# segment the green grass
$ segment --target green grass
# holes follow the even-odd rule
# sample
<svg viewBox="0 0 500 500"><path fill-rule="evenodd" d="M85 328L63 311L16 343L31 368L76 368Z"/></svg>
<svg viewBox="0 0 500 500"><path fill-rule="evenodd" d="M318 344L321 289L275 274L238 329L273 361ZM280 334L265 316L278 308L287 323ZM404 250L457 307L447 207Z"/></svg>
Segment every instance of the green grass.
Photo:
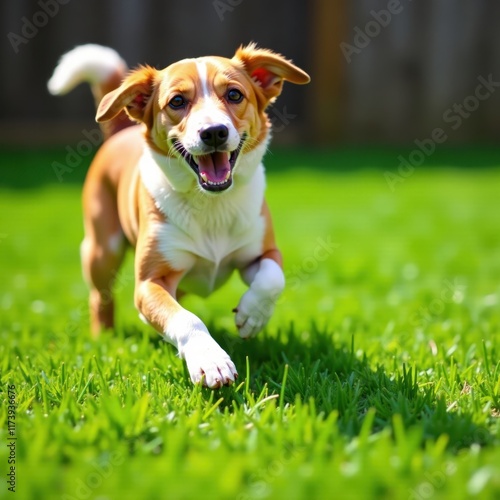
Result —
<svg viewBox="0 0 500 500"><path fill-rule="evenodd" d="M80 196L84 165L58 182L50 166L53 160L64 161L64 151L4 151L0 158L0 403L0 498L16 498L7 491L7 385L14 384L17 398L16 441L17 498L71 499L100 498L194 499L199 498L230 499L378 498L383 499L498 498L500 494L500 151L489 148L438 152L392 193L383 177L384 170L397 170L397 150L277 151L268 157L268 196L279 242L285 257L288 286L267 329L254 340L244 342L237 339L231 312L244 288L236 278L207 300L188 297L183 304L201 317L238 366L240 377L236 386L215 391L191 386L184 366L173 350L138 320L132 301L131 257L121 273L116 333L89 340L86 289L80 274L79 243L82 238Z"/></svg>

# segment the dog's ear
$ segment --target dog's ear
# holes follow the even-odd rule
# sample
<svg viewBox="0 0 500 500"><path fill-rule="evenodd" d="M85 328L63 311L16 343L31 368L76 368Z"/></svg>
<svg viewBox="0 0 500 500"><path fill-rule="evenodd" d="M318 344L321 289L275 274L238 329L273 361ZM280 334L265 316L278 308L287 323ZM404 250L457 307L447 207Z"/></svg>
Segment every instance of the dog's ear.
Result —
<svg viewBox="0 0 500 500"><path fill-rule="evenodd" d="M277 98L281 92L284 80L297 84L304 84L309 83L310 79L309 75L282 56L269 50L257 48L255 44L252 43L246 46L242 46L238 49L233 57L233 61L242 64L245 70L260 89L268 103Z"/></svg>
<svg viewBox="0 0 500 500"><path fill-rule="evenodd" d="M96 118L96 122L104 122L112 119L124 109L129 116L134 120L142 122L146 121L146 112L155 88L155 83L159 75L159 71L148 66L144 66L134 71L127 76L119 87L105 95L102 99L98 107Z"/></svg>

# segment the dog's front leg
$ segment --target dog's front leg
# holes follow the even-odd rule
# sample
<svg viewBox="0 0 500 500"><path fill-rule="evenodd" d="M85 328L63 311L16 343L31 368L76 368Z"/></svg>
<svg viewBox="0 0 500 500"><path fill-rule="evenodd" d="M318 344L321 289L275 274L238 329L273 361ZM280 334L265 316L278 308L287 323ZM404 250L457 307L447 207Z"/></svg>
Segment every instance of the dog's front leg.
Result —
<svg viewBox="0 0 500 500"><path fill-rule="evenodd" d="M163 254L158 248L158 230L162 228L166 222L164 218L144 189L138 204L142 207L140 218L140 230L136 246L135 265L135 304L142 317L162 335L164 339L176 347L181 358L185 359L191 380L195 383L202 383L211 388L215 388L233 383L237 376L236 368L228 355L211 336L203 322L195 315L182 307L176 300L177 288L185 272L173 269Z"/></svg>
<svg viewBox="0 0 500 500"><path fill-rule="evenodd" d="M285 285L285 278L280 264L281 258L278 252L275 250L263 255L261 259L244 269L241 273L244 280L249 285L249 289L242 297L238 305L235 309L235 322L241 337L246 338L252 337L262 330L272 316L277 301Z"/></svg>
<svg viewBox="0 0 500 500"><path fill-rule="evenodd" d="M185 359L190 376L193 383L202 383L211 388L216 388L233 383L237 377L237 372L235 366L228 355L214 340L203 323L197 316L183 308L175 299L175 288L173 284L176 280L175 274L159 279L147 279L137 284L135 295L136 305L144 319L149 323L170 343L178 349L180 357Z"/></svg>

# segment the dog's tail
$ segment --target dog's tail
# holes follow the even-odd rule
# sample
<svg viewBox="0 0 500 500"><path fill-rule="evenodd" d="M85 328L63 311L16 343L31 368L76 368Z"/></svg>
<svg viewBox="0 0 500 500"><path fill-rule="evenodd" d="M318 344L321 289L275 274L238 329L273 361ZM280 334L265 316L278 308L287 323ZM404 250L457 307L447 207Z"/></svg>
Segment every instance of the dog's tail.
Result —
<svg viewBox="0 0 500 500"><path fill-rule="evenodd" d="M128 68L124 60L111 48L93 44L87 44L75 48L62 56L48 83L48 89L51 94L56 95L66 94L79 84L85 82L90 84L97 108L104 95L117 88L125 76ZM123 111L111 120L100 124L105 140L120 130L134 124Z"/></svg>

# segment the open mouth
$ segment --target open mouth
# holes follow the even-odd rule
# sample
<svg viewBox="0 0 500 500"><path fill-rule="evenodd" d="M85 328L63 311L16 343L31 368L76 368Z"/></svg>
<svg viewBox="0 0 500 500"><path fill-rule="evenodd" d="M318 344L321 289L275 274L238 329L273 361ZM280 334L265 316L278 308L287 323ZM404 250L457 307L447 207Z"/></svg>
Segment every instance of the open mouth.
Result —
<svg viewBox="0 0 500 500"><path fill-rule="evenodd" d="M206 190L216 192L225 190L232 185L232 172L243 145L245 138L245 134L236 149L230 152L224 151L215 151L202 155L193 155L188 152L179 140L174 140L173 146L190 166L197 175L201 187Z"/></svg>

